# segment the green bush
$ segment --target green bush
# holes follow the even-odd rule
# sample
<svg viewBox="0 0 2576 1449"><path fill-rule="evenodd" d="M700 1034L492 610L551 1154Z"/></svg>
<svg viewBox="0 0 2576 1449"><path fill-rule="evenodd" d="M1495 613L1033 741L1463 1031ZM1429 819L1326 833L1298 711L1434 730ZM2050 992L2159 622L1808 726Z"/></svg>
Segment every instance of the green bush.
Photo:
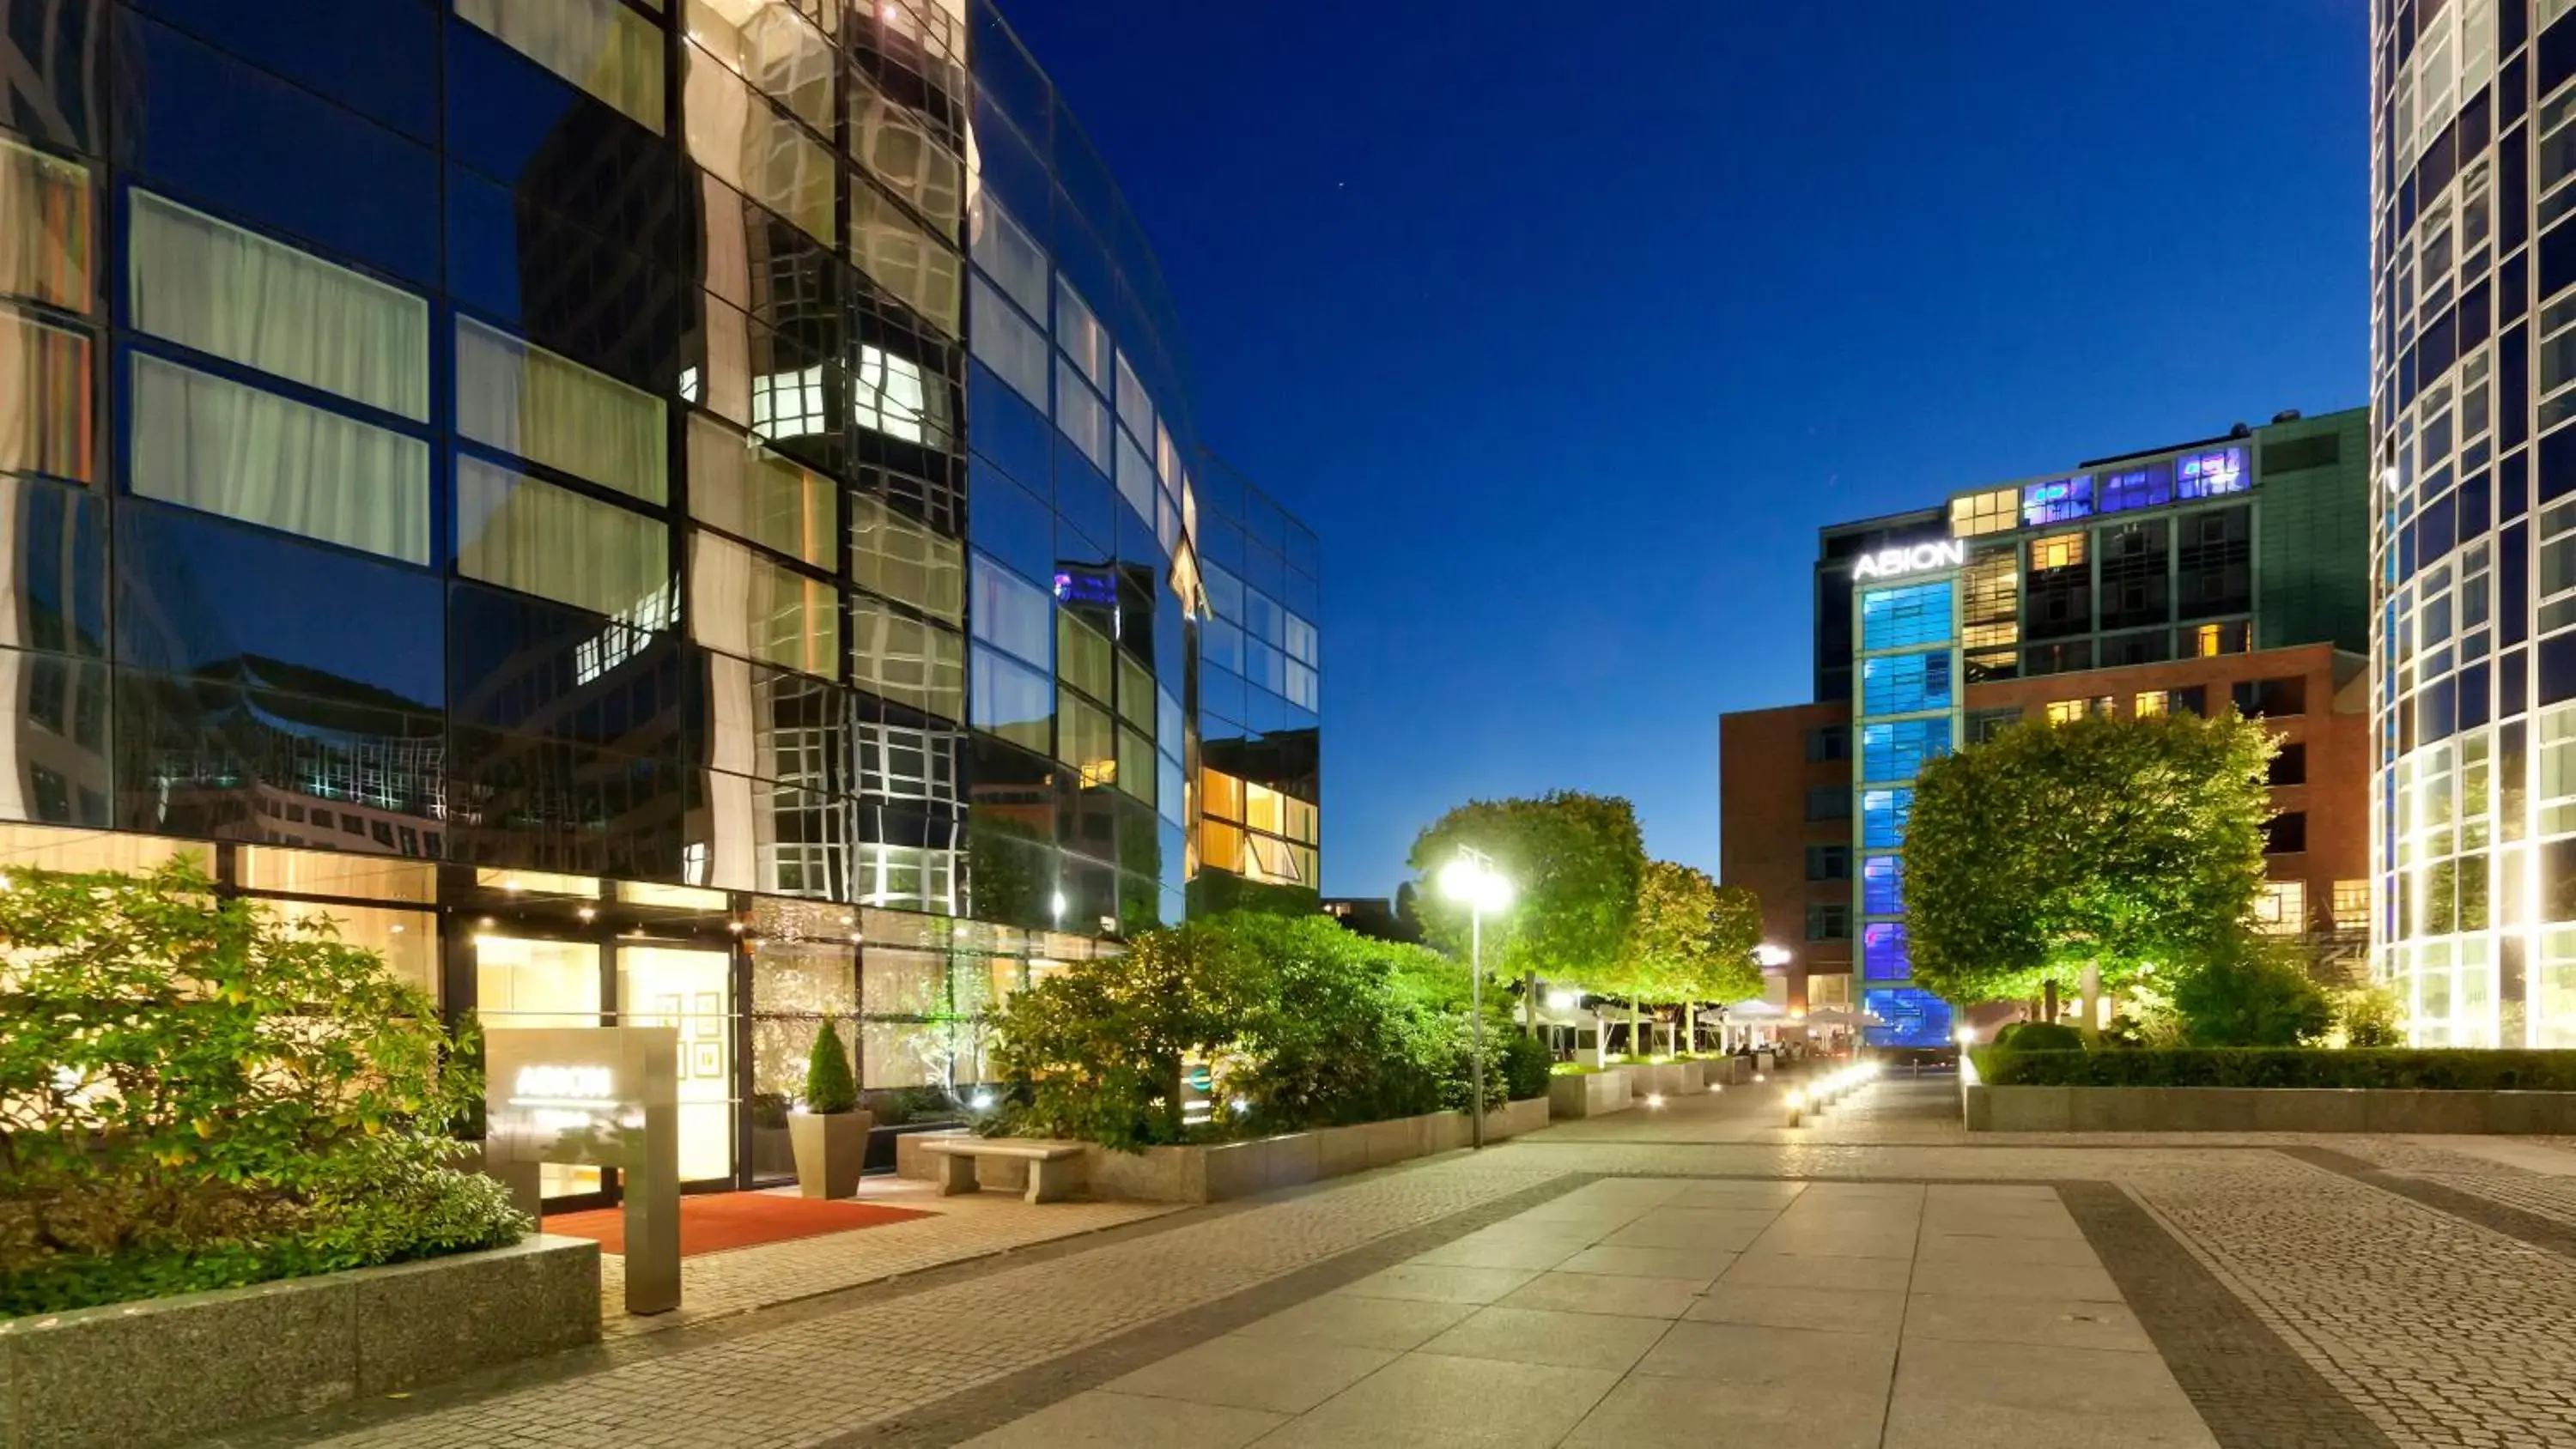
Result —
<svg viewBox="0 0 2576 1449"><path fill-rule="evenodd" d="M2189 970L2175 989L2174 1003L2186 1045L2197 1047L2289 1047L2322 1041L2332 1023L2332 1006L2324 988L2311 978L2301 948L2295 943L2247 937L2216 959Z"/></svg>
<svg viewBox="0 0 2576 1449"><path fill-rule="evenodd" d="M1984 1048L1974 1054L1981 1081L1990 1086L2382 1088L2420 1090L2576 1090L2576 1051L2461 1049L2401 1049L2233 1048L2070 1053Z"/></svg>
<svg viewBox="0 0 2576 1449"><path fill-rule="evenodd" d="M808 1111L820 1115L834 1115L852 1112L858 1107L858 1090L848 1054L831 1021L821 1022L809 1053L805 1089L805 1106Z"/></svg>
<svg viewBox="0 0 2576 1449"><path fill-rule="evenodd" d="M1993 1045L1998 1048L2016 1051L2057 1051L2082 1050L2085 1046L2083 1035L2077 1028L2060 1023L2035 1021L2010 1023L1999 1031Z"/></svg>
<svg viewBox="0 0 2576 1449"><path fill-rule="evenodd" d="M2333 995L2334 1034L2339 1035L2343 1046L2359 1048L2395 1047L2404 1044L2403 1013L2397 997L2387 986L2376 984L2348 989Z"/></svg>
<svg viewBox="0 0 2576 1449"><path fill-rule="evenodd" d="M1502 1055L1502 1071L1510 1100L1523 1100L1548 1095L1550 1075L1554 1065L1552 1054L1544 1043L1529 1035L1513 1032L1505 1043Z"/></svg>
<svg viewBox="0 0 2576 1449"><path fill-rule="evenodd" d="M222 898L191 856L143 875L13 872L0 895L0 945L11 965L0 981L0 1314L34 1313L506 1245L531 1226L493 1182L446 1168L461 1152L449 1129L471 1119L481 1097L480 1045L469 1024L451 1036L426 994L393 978L374 953L341 944L327 918L287 922L254 901Z"/></svg>

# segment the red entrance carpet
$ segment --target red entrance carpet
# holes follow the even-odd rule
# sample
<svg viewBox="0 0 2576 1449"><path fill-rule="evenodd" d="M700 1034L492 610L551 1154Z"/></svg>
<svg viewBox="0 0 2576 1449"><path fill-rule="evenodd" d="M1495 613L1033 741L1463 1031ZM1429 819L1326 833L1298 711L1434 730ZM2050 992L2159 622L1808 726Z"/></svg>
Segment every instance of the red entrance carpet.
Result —
<svg viewBox="0 0 2576 1449"><path fill-rule="evenodd" d="M932 1215L918 1210L754 1192L689 1195L680 1200L680 1252L685 1257L881 1225ZM623 1209L614 1208L545 1216L541 1231L598 1240L605 1253L623 1254Z"/></svg>

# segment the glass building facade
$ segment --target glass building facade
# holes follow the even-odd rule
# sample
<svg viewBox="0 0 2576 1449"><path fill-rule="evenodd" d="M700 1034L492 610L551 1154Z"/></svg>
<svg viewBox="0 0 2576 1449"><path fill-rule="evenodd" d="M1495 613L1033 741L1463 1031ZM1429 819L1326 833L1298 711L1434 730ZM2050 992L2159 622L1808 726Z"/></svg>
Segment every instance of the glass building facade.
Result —
<svg viewBox="0 0 2576 1449"><path fill-rule="evenodd" d="M686 1178L740 1184L784 1172L782 1117L818 1021L838 1020L870 1088L975 1082L991 1008L1038 975L1208 899L1316 884L1319 788L1318 543L1306 528L1200 444L1179 327L1151 252L1104 165L1000 14L963 0L0 0L0 863L128 866L195 849L230 887L324 914L487 1028L620 1022L682 1028ZM566 1171L558 1196L602 1187Z"/></svg>
<svg viewBox="0 0 2576 1449"><path fill-rule="evenodd" d="M2576 1047L2576 500L2576 223L2567 219L2576 199L2576 20L2565 0L2372 0L2373 526L2373 937L2377 969L2406 1002L2413 1041L2428 1045Z"/></svg>

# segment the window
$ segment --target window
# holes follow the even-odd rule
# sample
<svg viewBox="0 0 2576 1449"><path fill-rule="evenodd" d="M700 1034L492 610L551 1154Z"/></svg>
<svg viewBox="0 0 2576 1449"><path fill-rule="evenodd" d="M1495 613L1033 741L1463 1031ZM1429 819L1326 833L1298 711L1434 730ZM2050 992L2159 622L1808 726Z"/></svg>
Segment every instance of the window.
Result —
<svg viewBox="0 0 2576 1449"><path fill-rule="evenodd" d="M2332 910L2334 927L2340 931L2366 931L2369 927L2371 910L2370 887L2367 879L2340 879L2333 883Z"/></svg>
<svg viewBox="0 0 2576 1449"><path fill-rule="evenodd" d="M1904 910L1902 899L1903 862L1901 857L1890 855L1874 855L1864 858L1862 869L1863 910L1865 914L1878 915L1898 914Z"/></svg>
<svg viewBox="0 0 2576 1449"><path fill-rule="evenodd" d="M649 20L615 0L456 0L457 15L652 131L662 131L664 105L662 31Z"/></svg>
<svg viewBox="0 0 2576 1449"><path fill-rule="evenodd" d="M1058 651L1057 674L1060 680L1100 700L1110 699L1112 692L1114 646L1108 637L1068 612L1059 611L1057 618Z"/></svg>
<svg viewBox="0 0 2576 1449"><path fill-rule="evenodd" d="M30 298L74 311L87 312L92 308L92 246L95 233L89 174L83 165L47 154L0 134L0 214L9 224L0 233L0 293Z"/></svg>
<svg viewBox="0 0 2576 1449"><path fill-rule="evenodd" d="M2086 534L2071 533L2032 541L2031 547L2031 568L2038 571L2082 566L2086 560Z"/></svg>
<svg viewBox="0 0 2576 1449"><path fill-rule="evenodd" d="M136 494L416 564L429 562L429 449L423 441L137 353L132 356L131 481Z"/></svg>
<svg viewBox="0 0 2576 1449"><path fill-rule="evenodd" d="M1001 207L989 187L975 193L970 210L971 253L976 264L1031 318L1044 318L1048 314L1049 264L1044 248Z"/></svg>
<svg viewBox="0 0 2576 1449"><path fill-rule="evenodd" d="M973 560L974 594L971 615L975 637L1009 652L1036 666L1045 667L1050 663L1053 605L1047 593L1017 577L980 553Z"/></svg>
<svg viewBox="0 0 2576 1449"><path fill-rule="evenodd" d="M951 440L948 387L928 387L919 363L870 344L863 344L852 381L854 419L859 425L901 441L944 450Z"/></svg>
<svg viewBox="0 0 2576 1449"><path fill-rule="evenodd" d="M2305 932L2305 882L2298 880L2262 882L2253 903L2253 920L2258 929L2270 934L2299 935Z"/></svg>
<svg viewBox="0 0 2576 1449"><path fill-rule="evenodd" d="M1910 813L1912 790L1907 788L1872 789L1861 792L1860 801L1862 845L1870 847L1895 847L1901 845L1906 821Z"/></svg>
<svg viewBox="0 0 2576 1449"><path fill-rule="evenodd" d="M1861 728L1862 750L1862 778L1869 781L1905 781L1912 780L1926 762L1949 752L1952 732L1947 717L1864 724Z"/></svg>
<svg viewBox="0 0 2576 1449"><path fill-rule="evenodd" d="M1058 346L1071 358L1087 382L1095 389L1111 386L1110 344L1104 327L1061 272L1055 277L1055 336Z"/></svg>
<svg viewBox="0 0 2576 1449"><path fill-rule="evenodd" d="M91 342L85 333L53 326L0 307L0 469L48 473L85 482L91 479L94 465Z"/></svg>
<svg viewBox="0 0 2576 1449"><path fill-rule="evenodd" d="M1071 360L1059 354L1056 361L1056 420L1061 431L1103 472L1111 468L1110 429L1106 404L1093 392Z"/></svg>
<svg viewBox="0 0 2576 1449"><path fill-rule="evenodd" d="M2019 524L2020 491L2014 488L2005 488L1956 497L1951 502L1951 529L1954 537L1966 537L2010 530Z"/></svg>
<svg viewBox="0 0 2576 1449"><path fill-rule="evenodd" d="M1120 651L1117 656L1118 676L1118 713L1129 723L1146 732L1149 738L1154 727L1155 687L1150 670L1127 651Z"/></svg>
<svg viewBox="0 0 2576 1449"><path fill-rule="evenodd" d="M2045 717L2052 724L2070 723L2083 719L2089 711L2088 701L2081 699L2050 701L2045 708Z"/></svg>
<svg viewBox="0 0 2576 1449"><path fill-rule="evenodd" d="M832 483L702 414L689 417L688 455L691 515L700 521L818 567L830 568L837 564L833 503L838 491ZM885 505L871 496L861 495L862 501L881 510Z"/></svg>
<svg viewBox="0 0 2576 1449"><path fill-rule="evenodd" d="M1806 793L1806 819L1811 822L1848 819L1850 815L1850 789L1846 786L1810 787Z"/></svg>
<svg viewBox="0 0 2576 1449"><path fill-rule="evenodd" d="M2270 764L2267 779L2268 784L2274 786L2291 786L2304 784L2306 780L2304 743L2291 742L2281 745Z"/></svg>
<svg viewBox="0 0 2576 1449"><path fill-rule="evenodd" d="M2245 466L2245 450L2240 447L2229 447L2210 451L2185 455L2175 460L2176 496L2182 499L2215 497L2246 491L2252 484L2250 471Z"/></svg>
<svg viewBox="0 0 2576 1449"><path fill-rule="evenodd" d="M1098 788L1112 785L1117 771L1115 728L1106 710L1068 691L1059 691L1057 759L1077 772L1084 788Z"/></svg>
<svg viewBox="0 0 2576 1449"><path fill-rule="evenodd" d="M2157 463L2144 468L2129 470L2104 476L2099 485L2098 510L2104 513L2164 505L2172 501L2173 487L2171 464Z"/></svg>
<svg viewBox="0 0 2576 1449"><path fill-rule="evenodd" d="M1811 845L1805 847L1805 879L1812 882L1848 880L1850 871L1850 846L1840 844Z"/></svg>
<svg viewBox="0 0 2576 1449"><path fill-rule="evenodd" d="M710 172L826 246L834 245L837 172L830 151L758 97L742 78L694 43L684 46L684 119L689 156ZM616 0L584 0L612 4Z"/></svg>
<svg viewBox="0 0 2576 1449"><path fill-rule="evenodd" d="M964 564L962 546L870 493L851 494L851 575L861 586L955 625L962 617Z"/></svg>
<svg viewBox="0 0 2576 1449"><path fill-rule="evenodd" d="M1848 940L1850 936L1850 907L1846 903L1811 902L1807 905L1806 939L1813 941L1827 941Z"/></svg>
<svg viewBox="0 0 2576 1449"><path fill-rule="evenodd" d="M882 697L951 720L964 716L964 644L955 632L899 612L874 599L858 595L851 600L850 621L853 683Z"/></svg>
<svg viewBox="0 0 2576 1449"><path fill-rule="evenodd" d="M1116 392L1116 408L1121 422L1140 442L1153 437L1157 426L1156 410L1125 351L1121 350L1115 354Z"/></svg>
<svg viewBox="0 0 2576 1449"><path fill-rule="evenodd" d="M429 395L427 301L137 188L131 196L129 255L133 326L191 348L417 421L427 420Z"/></svg>
<svg viewBox="0 0 2576 1449"><path fill-rule="evenodd" d="M960 333L964 270L958 254L920 228L889 199L861 181L850 184L849 259L873 281L923 319L953 338Z"/></svg>
<svg viewBox="0 0 2576 1449"><path fill-rule="evenodd" d="M972 652L972 723L1010 742L1042 754L1051 752L1054 690L1045 676L980 646Z"/></svg>
<svg viewBox="0 0 2576 1449"><path fill-rule="evenodd" d="M2186 657L2209 657L2248 652L2248 627L2244 621L2188 626L2181 630L2183 653Z"/></svg>
<svg viewBox="0 0 2576 1449"><path fill-rule="evenodd" d="M2080 477L2024 485L2022 492L2022 523L2034 527L2090 516L2093 511L2093 479Z"/></svg>
<svg viewBox="0 0 2576 1449"><path fill-rule="evenodd" d="M2304 852L2306 848L2306 821L2304 812L2293 811L2277 815L2265 825L2265 854L2292 854Z"/></svg>
<svg viewBox="0 0 2576 1449"><path fill-rule="evenodd" d="M1966 741L1972 745L1989 739L2021 721L2024 712L2019 706L2005 708L1973 711L1966 718Z"/></svg>
<svg viewBox="0 0 2576 1449"><path fill-rule="evenodd" d="M1911 976L1906 927L1900 923L1874 922L1862 926L1861 975L1864 980L1902 980Z"/></svg>
<svg viewBox="0 0 2576 1449"><path fill-rule="evenodd" d="M456 324L457 426L460 435L657 505L667 500L666 404L647 393L461 315Z"/></svg>
<svg viewBox="0 0 2576 1449"><path fill-rule="evenodd" d="M849 149L877 180L952 237L956 236L965 193L963 164L952 150L932 137L923 118L885 96L861 73L853 70L848 77Z"/></svg>
<svg viewBox="0 0 2576 1449"><path fill-rule="evenodd" d="M610 616L628 617L669 588L670 574L667 525L656 519L531 478L463 454L456 458L456 529L458 574Z"/></svg>
<svg viewBox="0 0 2576 1449"><path fill-rule="evenodd" d="M1944 580L1898 588L1875 590L1862 594L1862 650L1868 651L1924 645L1948 641L1952 633L1952 583Z"/></svg>
<svg viewBox="0 0 2576 1449"><path fill-rule="evenodd" d="M1808 762L1829 762L1849 759L1850 737L1849 726L1830 725L1808 729L1804 734L1805 758Z"/></svg>
<svg viewBox="0 0 2576 1449"><path fill-rule="evenodd" d="M1946 652L1869 658L1862 661L1863 699L1861 714L1872 716L1944 709L1951 705L1950 659Z"/></svg>
<svg viewBox="0 0 2576 1449"><path fill-rule="evenodd" d="M739 543L711 533L691 531L688 617L693 638L710 648L828 678L839 675L840 638L836 591Z"/></svg>
<svg viewBox="0 0 2576 1449"><path fill-rule="evenodd" d="M2293 676L2257 681L2239 681L2232 689L2233 702L2239 713L2248 717L2300 715L2305 712L2305 681L2303 677Z"/></svg>
<svg viewBox="0 0 2576 1449"><path fill-rule="evenodd" d="M970 343L973 355L1042 412L1048 411L1049 364L1047 343L1041 331L1007 304L991 284L979 275L973 282L973 300L969 318Z"/></svg>
<svg viewBox="0 0 2576 1449"><path fill-rule="evenodd" d="M1116 783L1119 789L1149 806L1156 803L1157 760L1150 737L1133 729L1121 727L1117 732L1117 766Z"/></svg>
<svg viewBox="0 0 2576 1449"><path fill-rule="evenodd" d="M2136 693L2133 702L2133 716L2140 718L2145 718L2166 715L2169 711L2169 696L2167 692L2159 690Z"/></svg>

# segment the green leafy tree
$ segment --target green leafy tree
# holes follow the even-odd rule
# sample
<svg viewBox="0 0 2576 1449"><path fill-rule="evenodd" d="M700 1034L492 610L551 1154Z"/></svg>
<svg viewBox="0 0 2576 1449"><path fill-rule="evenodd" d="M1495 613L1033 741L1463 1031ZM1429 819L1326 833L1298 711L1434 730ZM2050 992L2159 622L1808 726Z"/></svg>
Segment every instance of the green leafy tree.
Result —
<svg viewBox="0 0 2576 1449"><path fill-rule="evenodd" d="M2401 1002L2387 985L2377 983L2353 987L2333 994L2334 1028L2344 1046L2355 1048L2382 1048L2406 1045Z"/></svg>
<svg viewBox="0 0 2576 1449"><path fill-rule="evenodd" d="M852 1112L858 1107L858 1090L847 1051L833 1024L826 1021L820 1024L809 1054L805 1092L805 1106L811 1113L828 1115Z"/></svg>
<svg viewBox="0 0 2576 1449"><path fill-rule="evenodd" d="M1759 899L1742 887L1720 887L1703 870L1670 862L1652 861L1643 872L1627 944L1613 970L1590 984L1630 1002L1632 1050L1646 1049L1639 1028L1642 1004L1678 1005L1686 1012L1694 1002L1738 1000L1761 993L1761 977L1751 954L1761 938Z"/></svg>
<svg viewBox="0 0 2576 1449"><path fill-rule="evenodd" d="M1197 923L1139 934L1124 952L1083 962L1013 996L994 1033L992 1060L1020 1102L1014 1125L1048 1135L1080 1138L1124 1150L1184 1140L1184 1069L1192 1059L1218 1064L1259 1002L1260 982L1242 943L1226 929Z"/></svg>
<svg viewBox="0 0 2576 1449"><path fill-rule="evenodd" d="M327 918L287 921L255 901L222 897L191 856L142 875L12 872L0 895L0 1316L366 1265L513 1242L529 1225L495 1182L444 1167L462 1150L449 1133L480 1108L479 1042L469 1024L450 1034L426 993L393 977L374 953L342 943Z"/></svg>
<svg viewBox="0 0 2576 1449"><path fill-rule="evenodd" d="M1240 1061L1228 1085L1261 1115L1257 1126L1289 1127L1374 1120L1437 1110L1451 998L1463 998L1467 974L1427 949L1362 938L1321 915L1293 918L1246 912L1211 924L1230 934L1255 971L1261 988L1240 1023L1232 1049Z"/></svg>
<svg viewBox="0 0 2576 1449"><path fill-rule="evenodd" d="M1467 955L1470 924L1464 908L1437 890L1437 875L1466 845L1487 853L1514 887L1513 907L1484 922L1484 960L1487 971L1505 980L1528 974L1588 984L1617 968L1626 950L1647 859L1633 807L1627 799L1557 791L1546 796L1471 802L1450 811L1418 834L1408 861L1422 880L1414 898L1429 943L1457 957Z"/></svg>
<svg viewBox="0 0 2576 1449"><path fill-rule="evenodd" d="M1913 975L1920 985L1957 1004L2031 996L2045 984L2073 985L2087 964L2097 968L2106 989L2118 991L2152 968L2178 969L2227 954L2247 917L2262 873L2263 825L2271 810L2263 775L2277 745L2266 729L2230 714L2210 720L2185 714L2023 725L1926 765L1917 779L1905 845L1905 894Z"/></svg>
<svg viewBox="0 0 2576 1449"><path fill-rule="evenodd" d="M2187 972L2176 987L2174 1001L2187 1045L2195 1047L2288 1047L2321 1042L2333 1024L2333 1005L2326 990L2308 972L2306 954L2298 942L2240 933L2227 951Z"/></svg>

